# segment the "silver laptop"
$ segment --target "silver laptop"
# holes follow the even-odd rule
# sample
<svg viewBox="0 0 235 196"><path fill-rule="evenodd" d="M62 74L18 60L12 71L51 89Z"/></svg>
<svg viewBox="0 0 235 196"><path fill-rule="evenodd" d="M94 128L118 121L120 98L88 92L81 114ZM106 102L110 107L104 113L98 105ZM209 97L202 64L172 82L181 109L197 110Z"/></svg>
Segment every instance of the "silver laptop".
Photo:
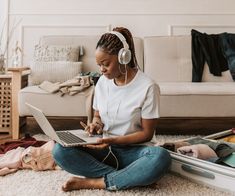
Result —
<svg viewBox="0 0 235 196"><path fill-rule="evenodd" d="M88 133L81 129L75 130L71 130L55 131L54 129L42 111L34 106L28 103L26 103L29 109L31 114L32 114L43 131L46 135L60 144L65 147L69 147L82 145L89 144L98 144L97 139L98 141L98 138L102 137L102 135L98 136L97 135L93 136L89 136Z"/></svg>

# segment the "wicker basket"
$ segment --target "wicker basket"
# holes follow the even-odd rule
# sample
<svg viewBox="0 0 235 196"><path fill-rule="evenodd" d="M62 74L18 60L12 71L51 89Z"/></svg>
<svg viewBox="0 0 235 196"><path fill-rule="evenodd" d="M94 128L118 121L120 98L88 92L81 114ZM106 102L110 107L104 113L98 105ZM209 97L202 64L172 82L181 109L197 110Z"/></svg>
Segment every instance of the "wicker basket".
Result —
<svg viewBox="0 0 235 196"><path fill-rule="evenodd" d="M12 123L10 122L12 121L11 116L12 116L11 113L11 78L0 78L0 132L8 132L8 134L11 130Z"/></svg>

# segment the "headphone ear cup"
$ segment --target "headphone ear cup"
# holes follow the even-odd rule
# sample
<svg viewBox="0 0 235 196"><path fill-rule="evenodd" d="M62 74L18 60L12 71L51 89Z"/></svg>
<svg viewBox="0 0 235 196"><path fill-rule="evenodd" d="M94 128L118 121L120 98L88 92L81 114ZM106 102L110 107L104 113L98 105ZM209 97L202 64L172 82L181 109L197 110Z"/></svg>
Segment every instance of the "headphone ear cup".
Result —
<svg viewBox="0 0 235 196"><path fill-rule="evenodd" d="M120 50L118 54L118 60L120 64L124 64L127 65L131 60L131 51L128 49L123 48L121 49Z"/></svg>

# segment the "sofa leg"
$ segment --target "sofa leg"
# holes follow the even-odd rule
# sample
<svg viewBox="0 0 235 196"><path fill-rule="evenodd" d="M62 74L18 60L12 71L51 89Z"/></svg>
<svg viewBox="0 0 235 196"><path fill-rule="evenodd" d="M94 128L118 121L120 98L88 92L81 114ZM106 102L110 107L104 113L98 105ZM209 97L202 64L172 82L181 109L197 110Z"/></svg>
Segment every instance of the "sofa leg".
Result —
<svg viewBox="0 0 235 196"><path fill-rule="evenodd" d="M12 139L16 140L20 138L20 128L26 124L26 119L27 121L26 117L17 117L19 118L15 119L13 124L12 125Z"/></svg>
<svg viewBox="0 0 235 196"><path fill-rule="evenodd" d="M19 125L20 129L24 126L26 126L27 122L27 117L20 117L19 121Z"/></svg>
<svg viewBox="0 0 235 196"><path fill-rule="evenodd" d="M14 120L12 120L12 139L16 140L19 139L19 124L20 122L19 117L14 117Z"/></svg>
<svg viewBox="0 0 235 196"><path fill-rule="evenodd" d="M7 70L12 72L12 82L11 87L12 85L11 94L11 99L12 99L11 103L11 107L12 113L11 112L12 124L12 129L11 131L12 139L19 139L19 124L20 120L18 108L18 94L20 90L24 85L22 85L22 76L24 79L24 77L22 73L24 73L22 72L30 69L27 67L22 67L18 68L10 68Z"/></svg>

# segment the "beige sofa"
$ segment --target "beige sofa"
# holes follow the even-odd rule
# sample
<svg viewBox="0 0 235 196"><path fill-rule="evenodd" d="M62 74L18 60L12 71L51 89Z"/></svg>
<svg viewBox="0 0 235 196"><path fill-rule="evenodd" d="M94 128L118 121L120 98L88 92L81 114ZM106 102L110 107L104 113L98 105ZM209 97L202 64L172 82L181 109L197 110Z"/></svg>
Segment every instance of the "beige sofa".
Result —
<svg viewBox="0 0 235 196"><path fill-rule="evenodd" d="M163 117L235 117L235 84L232 79L231 75L229 71L224 72L222 77L216 77L209 73L208 66L204 65L204 70L202 82L192 82L191 40L191 36L181 36L163 37L158 36L154 37L146 37L144 40L144 72L154 79L159 85L161 93L160 102L160 116Z"/></svg>
<svg viewBox="0 0 235 196"><path fill-rule="evenodd" d="M160 99L160 117L158 128L162 133L204 134L208 134L214 132L230 128L235 126L235 84L232 79L230 72L228 71L222 73L222 77L216 77L209 73L208 66L204 65L204 70L202 82L196 83L192 83L191 39L191 36L156 36L152 37L144 37L144 72L154 79L158 83L161 92Z"/></svg>
<svg viewBox="0 0 235 196"><path fill-rule="evenodd" d="M175 125L180 125L183 121L183 126L177 128L179 129L184 128L185 118L191 121L196 119L191 130L197 129L206 130L206 128L203 124L203 119L211 118L214 120L222 119L221 117L229 118L231 121L229 125L234 123L235 109L235 83L233 82L229 71L224 72L222 77L215 77L210 74L206 65L204 69L203 81L199 83L192 83L191 40L191 36L154 36L156 37L135 38L135 42L137 57L140 66L144 71L148 75L156 81L160 88L160 122L159 127L161 130L161 125L165 125L163 132L170 129L175 130ZM29 116L30 114L24 103L28 102L42 109L47 116L74 117L83 117L87 115L85 108L85 98L82 93L74 96L61 97L55 94L46 93L36 86L28 86L20 91L19 96L19 112L21 117ZM93 36L46 36L42 38L42 42L48 44L74 44L83 45L85 54L82 58L83 66L84 71L93 71L98 69L94 59L95 46L99 37ZM184 119L169 124L168 121L161 123L161 119Z"/></svg>
<svg viewBox="0 0 235 196"><path fill-rule="evenodd" d="M20 90L18 98L19 106L19 116L22 118L26 117L31 116L27 106L24 104L27 102L43 110L44 114L49 117L67 119L71 118L76 119L84 119L88 114L86 105L87 93L79 93L73 96L66 95L62 97L57 93L53 94L47 92L41 89L36 85L30 85ZM100 70L95 61L95 50L96 44L100 36L45 36L40 39L40 43L46 45L59 45L57 46L66 45L75 45L82 46L84 55L78 60L83 62L82 69L83 72L94 71ZM143 41L139 38L135 38L134 40L136 47L136 52L138 61L141 68L143 69ZM42 79L45 76L41 75Z"/></svg>

